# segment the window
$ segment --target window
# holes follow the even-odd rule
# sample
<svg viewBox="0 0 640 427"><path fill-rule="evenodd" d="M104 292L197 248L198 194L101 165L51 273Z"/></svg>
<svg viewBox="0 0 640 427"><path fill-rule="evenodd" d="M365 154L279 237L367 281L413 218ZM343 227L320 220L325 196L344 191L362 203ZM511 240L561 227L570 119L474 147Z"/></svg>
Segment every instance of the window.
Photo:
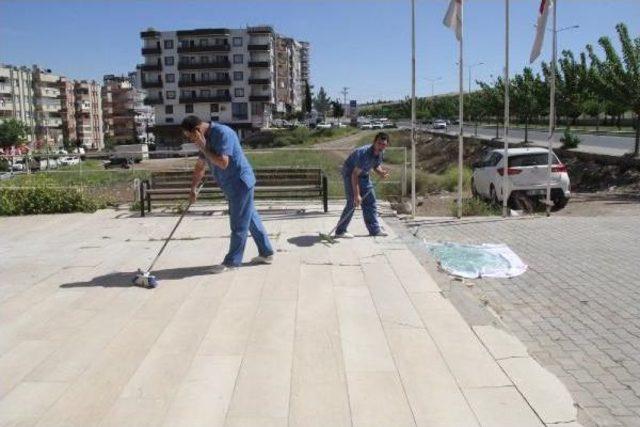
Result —
<svg viewBox="0 0 640 427"><path fill-rule="evenodd" d="M167 91L166 94L167 99L175 99L176 93L175 91Z"/></svg>
<svg viewBox="0 0 640 427"><path fill-rule="evenodd" d="M173 114L173 105L166 105L165 108L165 114Z"/></svg>
<svg viewBox="0 0 640 427"><path fill-rule="evenodd" d="M168 57L164 57L164 64L168 66L173 65L174 63L174 57L172 56L166 56Z"/></svg>
<svg viewBox="0 0 640 427"><path fill-rule="evenodd" d="M210 80L210 73L208 72L202 72L201 75L201 80L205 81Z"/></svg>
<svg viewBox="0 0 640 427"><path fill-rule="evenodd" d="M228 91L224 89L218 89L217 88L216 93L219 96L223 96L228 94Z"/></svg>
<svg viewBox="0 0 640 427"><path fill-rule="evenodd" d="M215 113L219 112L219 105L217 104L210 104L210 112Z"/></svg>
<svg viewBox="0 0 640 427"><path fill-rule="evenodd" d="M243 45L243 41L242 37L233 37L233 46L241 46Z"/></svg>
<svg viewBox="0 0 640 427"><path fill-rule="evenodd" d="M232 111L233 119L244 120L245 120L249 117L248 116L247 111L248 113L247 103L232 103Z"/></svg>
<svg viewBox="0 0 640 427"><path fill-rule="evenodd" d="M202 56L200 59L201 63L204 63L205 64L210 62L210 58L207 56Z"/></svg>
<svg viewBox="0 0 640 427"><path fill-rule="evenodd" d="M164 43L164 48L167 49L173 49L173 40L165 40Z"/></svg>
<svg viewBox="0 0 640 427"><path fill-rule="evenodd" d="M237 97L244 97L244 88L235 88L234 91L234 96Z"/></svg>
<svg viewBox="0 0 640 427"><path fill-rule="evenodd" d="M186 104L185 107L185 113L193 113L194 110L193 105L194 104Z"/></svg>
<svg viewBox="0 0 640 427"><path fill-rule="evenodd" d="M200 90L200 96L203 97L207 97L211 96L211 93L209 89L204 89Z"/></svg>
<svg viewBox="0 0 640 427"><path fill-rule="evenodd" d="M175 82L175 74L166 74L165 77L165 79L167 83L171 83Z"/></svg>
<svg viewBox="0 0 640 427"><path fill-rule="evenodd" d="M166 117L165 119L165 123L172 123L174 122L174 118L172 117Z"/></svg>
<svg viewBox="0 0 640 427"><path fill-rule="evenodd" d="M236 64L242 64L243 62L243 55L241 54L234 54L233 57L233 63Z"/></svg>
<svg viewBox="0 0 640 427"><path fill-rule="evenodd" d="M241 71L235 71L233 75L234 75L234 81L242 81L243 79L243 72Z"/></svg>
<svg viewBox="0 0 640 427"><path fill-rule="evenodd" d="M211 116L211 121L214 122L218 122L219 120L219 116Z"/></svg>
<svg viewBox="0 0 640 427"><path fill-rule="evenodd" d="M199 45L202 46L208 46L208 40L206 39L199 39Z"/></svg>

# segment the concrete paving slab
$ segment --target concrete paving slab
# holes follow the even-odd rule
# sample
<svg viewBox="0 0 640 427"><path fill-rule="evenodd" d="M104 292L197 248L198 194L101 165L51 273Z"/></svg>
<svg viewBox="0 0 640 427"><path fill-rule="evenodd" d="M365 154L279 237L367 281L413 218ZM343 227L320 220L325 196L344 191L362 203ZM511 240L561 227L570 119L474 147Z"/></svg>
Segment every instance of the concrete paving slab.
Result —
<svg viewBox="0 0 640 427"><path fill-rule="evenodd" d="M517 338L503 330L491 325L480 325L472 327L474 331L495 359L501 359L517 357L527 357L529 356L526 348Z"/></svg>
<svg viewBox="0 0 640 427"><path fill-rule="evenodd" d="M139 218L130 212L104 210L92 215L80 214L14 218L0 224L0 234L20 237L21 245L11 245L9 296L0 300L0 379L0 425L78 426L101 425L206 426L483 425L497 403L518 401L510 394L496 396L496 385L515 389L516 383L502 372L502 368L452 306L434 286L433 280L394 235L384 238L369 238L358 211L350 228L358 237L331 245L320 242L318 232L332 229L343 206L332 203L330 214L318 213L318 206L301 205L306 211L270 209L263 217L277 253L272 265L249 265L218 275L211 274L211 266L222 260L229 239L228 216L207 214L206 209L189 214L154 271L161 285L152 290L131 286L134 271L152 260L177 217L163 214ZM539 423L539 417L533 411L518 413L523 425ZM254 243L248 240L246 260L257 254ZM64 256L59 255L60 244L66 245Z"/></svg>

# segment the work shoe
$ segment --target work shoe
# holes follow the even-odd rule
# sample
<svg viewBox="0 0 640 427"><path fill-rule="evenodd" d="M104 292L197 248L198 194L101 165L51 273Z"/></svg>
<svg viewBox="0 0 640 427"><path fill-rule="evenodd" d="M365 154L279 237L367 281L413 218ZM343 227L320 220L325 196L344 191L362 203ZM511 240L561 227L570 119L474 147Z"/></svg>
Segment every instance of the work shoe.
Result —
<svg viewBox="0 0 640 427"><path fill-rule="evenodd" d="M263 256L259 255L255 257L251 260L252 265L253 264L272 264L274 257L273 255Z"/></svg>
<svg viewBox="0 0 640 427"><path fill-rule="evenodd" d="M220 265L214 265L211 270L212 274L219 274L235 270L238 267L233 266L229 266L222 264L218 264Z"/></svg>
<svg viewBox="0 0 640 427"><path fill-rule="evenodd" d="M382 229L380 229L377 233L373 234L371 234L371 236L376 237L387 237L388 235L388 233Z"/></svg>
<svg viewBox="0 0 640 427"><path fill-rule="evenodd" d="M346 232L343 233L334 235L337 238L341 238L350 239L354 238L354 235L350 233Z"/></svg>

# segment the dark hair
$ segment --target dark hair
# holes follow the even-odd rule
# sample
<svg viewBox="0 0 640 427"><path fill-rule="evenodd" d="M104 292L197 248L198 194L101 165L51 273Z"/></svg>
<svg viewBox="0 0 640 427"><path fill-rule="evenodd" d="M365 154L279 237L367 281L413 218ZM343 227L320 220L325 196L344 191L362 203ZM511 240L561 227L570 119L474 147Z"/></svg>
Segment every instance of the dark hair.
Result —
<svg viewBox="0 0 640 427"><path fill-rule="evenodd" d="M379 132L375 135L374 140L374 142L378 140L383 140L389 142L389 136L387 133L383 132Z"/></svg>
<svg viewBox="0 0 640 427"><path fill-rule="evenodd" d="M181 123L181 128L186 131L189 132L193 132L196 128L198 126L203 122L200 118L194 115L190 115L186 117L185 117Z"/></svg>

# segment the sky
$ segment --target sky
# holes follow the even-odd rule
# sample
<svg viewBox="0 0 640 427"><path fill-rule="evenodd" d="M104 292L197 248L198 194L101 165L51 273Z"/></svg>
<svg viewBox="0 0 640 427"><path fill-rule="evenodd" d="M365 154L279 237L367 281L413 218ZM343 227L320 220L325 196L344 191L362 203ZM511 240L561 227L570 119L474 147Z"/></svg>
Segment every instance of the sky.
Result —
<svg viewBox="0 0 640 427"><path fill-rule="evenodd" d="M0 62L15 65L39 65L71 78L102 80L103 74L126 74L142 61L140 32L150 27L163 31L214 27L237 28L266 24L271 25L281 34L311 43L311 82L316 92L322 85L330 97L342 99L342 87L348 87L348 98L362 102L379 99L390 100L401 99L411 94L411 0L296 0L231 1L205 0L196 1L134 0L0 0ZM434 94L458 91L457 57L458 48L454 33L441 24L450 0L416 0L416 96L430 95L432 91L431 79L440 79L433 83ZM632 37L640 36L640 0L558 0L558 29L575 25L580 27L558 33L558 50L571 49L577 54L588 44L596 45L600 36L609 36L618 47L615 25L620 22L626 23ZM464 64L472 65L472 85L477 80L489 80L502 73L504 65L504 0L466 0L464 16ZM512 74L527 66L534 35L539 0L510 0L510 70ZM540 59L532 66L537 72L541 58L547 62L551 56L551 33L548 33ZM465 90L468 86L468 67L464 68Z"/></svg>

